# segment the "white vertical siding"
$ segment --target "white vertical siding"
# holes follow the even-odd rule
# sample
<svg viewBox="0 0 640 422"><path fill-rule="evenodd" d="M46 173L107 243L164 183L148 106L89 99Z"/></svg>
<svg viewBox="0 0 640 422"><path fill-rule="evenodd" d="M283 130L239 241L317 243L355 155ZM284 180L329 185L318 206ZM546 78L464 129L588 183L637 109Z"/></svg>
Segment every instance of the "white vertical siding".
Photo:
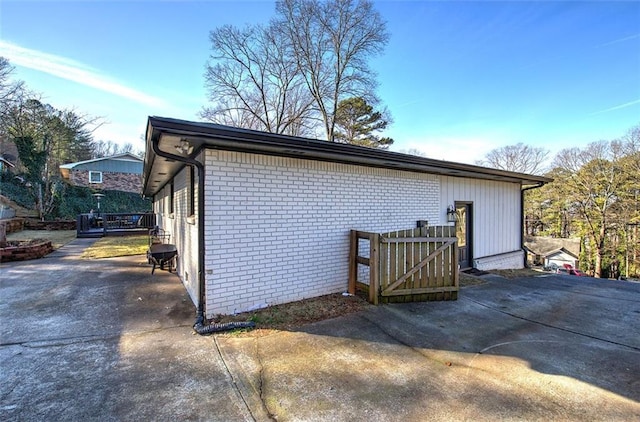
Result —
<svg viewBox="0 0 640 422"><path fill-rule="evenodd" d="M456 201L473 203L473 259L512 252L520 249L520 228L521 220L520 185L516 183L461 178L442 176L440 193L442 206L440 217L442 221L446 221L446 205L454 205Z"/></svg>

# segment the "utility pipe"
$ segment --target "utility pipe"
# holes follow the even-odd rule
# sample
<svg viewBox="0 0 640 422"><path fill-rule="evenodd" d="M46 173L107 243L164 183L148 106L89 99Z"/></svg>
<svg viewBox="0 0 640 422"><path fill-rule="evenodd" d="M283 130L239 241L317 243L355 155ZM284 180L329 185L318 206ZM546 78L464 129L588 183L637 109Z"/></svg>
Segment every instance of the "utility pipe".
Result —
<svg viewBox="0 0 640 422"><path fill-rule="evenodd" d="M520 226L521 230L520 231L520 241L521 249L524 254L524 268L529 268L527 258L527 254L524 243L525 216L525 191L536 189L541 187L546 183L540 182L535 185L527 187L521 189L521 210L520 221L521 219Z"/></svg>

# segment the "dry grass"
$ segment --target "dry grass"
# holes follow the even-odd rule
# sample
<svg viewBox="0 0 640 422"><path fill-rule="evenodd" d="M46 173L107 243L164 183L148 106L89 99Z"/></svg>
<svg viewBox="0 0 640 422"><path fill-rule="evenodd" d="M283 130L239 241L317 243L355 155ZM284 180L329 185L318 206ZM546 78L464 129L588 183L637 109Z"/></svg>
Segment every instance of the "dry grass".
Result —
<svg viewBox="0 0 640 422"><path fill-rule="evenodd" d="M23 230L23 231L7 234L7 241L29 241L37 239L42 239L51 241L53 248L57 249L76 238L76 230L56 230L52 231L40 230Z"/></svg>
<svg viewBox="0 0 640 422"><path fill-rule="evenodd" d="M138 255L145 254L148 248L148 236L116 236L112 237L105 237L98 240L91 246L86 249L81 256L81 258L92 259L108 258L122 256Z"/></svg>
<svg viewBox="0 0 640 422"><path fill-rule="evenodd" d="M512 279L522 277L533 277L538 276L542 274L542 272L534 269L525 268L523 269L497 270L488 271L493 274L499 275L508 279Z"/></svg>
<svg viewBox="0 0 640 422"><path fill-rule="evenodd" d="M214 318L213 322L248 321L256 322L257 329L249 333L243 333L243 335L259 336L268 334L274 330L291 330L306 324L337 317L360 311L372 306L363 299L357 296L347 296L337 293L290 303L272 306L252 312L247 312L234 315L220 315Z"/></svg>

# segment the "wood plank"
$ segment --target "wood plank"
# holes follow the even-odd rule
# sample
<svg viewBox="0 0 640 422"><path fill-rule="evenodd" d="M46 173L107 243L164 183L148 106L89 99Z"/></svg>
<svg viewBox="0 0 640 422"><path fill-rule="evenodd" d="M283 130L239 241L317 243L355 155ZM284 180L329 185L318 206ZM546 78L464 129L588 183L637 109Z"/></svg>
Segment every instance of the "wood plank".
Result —
<svg viewBox="0 0 640 422"><path fill-rule="evenodd" d="M384 290L388 286L389 282L389 243L380 243L380 282L381 290Z"/></svg>
<svg viewBox="0 0 640 422"><path fill-rule="evenodd" d="M361 256L357 256L356 258L356 262L359 264L365 265L368 266L370 265L370 258L366 258Z"/></svg>
<svg viewBox="0 0 640 422"><path fill-rule="evenodd" d="M436 257L440 255L442 251L448 247L451 243L446 243L441 246L428 255L426 258L421 261L415 266L406 272L403 276L399 277L396 281L391 284L387 290L391 290L396 288L428 262L432 260Z"/></svg>
<svg viewBox="0 0 640 422"><path fill-rule="evenodd" d="M415 289L411 289L395 290L382 292L382 296L388 297L389 296L402 296L410 294L414 295L421 294L439 293L448 292L452 292L460 290L458 287L450 286L442 286L440 287L434 287Z"/></svg>
<svg viewBox="0 0 640 422"><path fill-rule="evenodd" d="M380 238L379 234L374 234L370 241L370 258L371 262L370 267L370 285L369 298L371 303L377 306L379 299L379 265L380 267L379 254Z"/></svg>
<svg viewBox="0 0 640 422"><path fill-rule="evenodd" d="M381 238L383 243L391 243L414 242L443 242L450 241L457 238L454 235L453 237L449 236L443 237L445 236L437 237L433 236L421 237L407 237L405 236L401 237L399 236L394 238L388 237Z"/></svg>
<svg viewBox="0 0 640 422"><path fill-rule="evenodd" d="M435 262L429 262L428 287L435 287L436 275ZM428 243L429 249L429 255L436 249L436 243L432 242ZM428 230L429 237L435 238L435 227L431 226Z"/></svg>
<svg viewBox="0 0 640 422"><path fill-rule="evenodd" d="M349 264L348 287L348 291L351 295L356 293L357 271L357 263L356 259L358 258L358 243L357 232L351 229L350 234Z"/></svg>
<svg viewBox="0 0 640 422"><path fill-rule="evenodd" d="M459 287L459 278L458 251L458 245L456 241L452 246L453 250L452 266L453 272L453 277L454 281L453 286L455 287Z"/></svg>
<svg viewBox="0 0 640 422"><path fill-rule="evenodd" d="M406 243L397 243L397 268L396 281L405 274L406 270L405 251L406 253ZM397 231L397 238L403 237L407 238L404 235L404 231Z"/></svg>
<svg viewBox="0 0 640 422"><path fill-rule="evenodd" d="M413 242L413 252L414 262L412 266L419 262L421 262L423 258L421 252L421 242ZM421 282L423 266L414 276L413 279L412 288L420 288L420 282ZM420 230L417 229L413 231L416 236L419 235Z"/></svg>
<svg viewBox="0 0 640 422"><path fill-rule="evenodd" d="M398 244L394 243L389 245L390 256L389 261L390 270L389 271L389 278L388 283L391 284L396 281L398 276L397 271L397 254ZM394 233L389 233L389 237L393 237L397 235Z"/></svg>
<svg viewBox="0 0 640 422"><path fill-rule="evenodd" d="M444 286L443 271L443 256L444 255L440 254L435 257L436 275L437 279L436 286L440 287ZM436 229L436 237L442 237L442 226L434 228ZM439 249L446 245L446 247L441 251L444 251L450 244L446 243L439 248Z"/></svg>

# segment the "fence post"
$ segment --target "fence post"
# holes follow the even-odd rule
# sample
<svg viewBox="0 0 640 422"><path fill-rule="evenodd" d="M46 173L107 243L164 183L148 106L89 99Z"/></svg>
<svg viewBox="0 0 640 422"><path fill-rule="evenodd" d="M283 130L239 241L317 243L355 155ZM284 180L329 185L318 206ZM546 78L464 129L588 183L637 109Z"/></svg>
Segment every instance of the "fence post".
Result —
<svg viewBox="0 0 640 422"><path fill-rule="evenodd" d="M357 262L357 258L359 254L358 247L358 239L356 230L350 230L349 253L348 293L354 295L356 294L357 270L358 263Z"/></svg>
<svg viewBox="0 0 640 422"><path fill-rule="evenodd" d="M370 234L369 240L370 246L370 263L369 268L370 272L369 293L369 302L377 305L379 300L380 270L379 249L380 251L380 236L378 233Z"/></svg>

